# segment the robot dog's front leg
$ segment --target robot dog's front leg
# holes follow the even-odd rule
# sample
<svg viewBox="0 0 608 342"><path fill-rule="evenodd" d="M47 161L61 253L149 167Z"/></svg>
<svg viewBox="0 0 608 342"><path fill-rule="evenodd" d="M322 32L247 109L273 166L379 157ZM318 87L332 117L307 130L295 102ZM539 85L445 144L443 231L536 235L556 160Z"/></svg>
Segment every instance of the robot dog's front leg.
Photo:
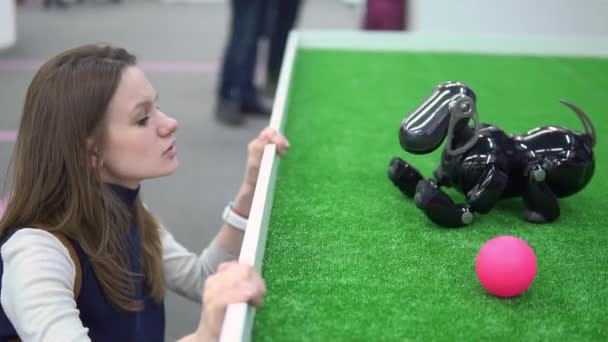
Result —
<svg viewBox="0 0 608 342"><path fill-rule="evenodd" d="M427 216L434 222L442 226L455 228L464 226L472 222L474 212L486 213L491 210L501 197L508 180L507 175L490 163L485 169L477 183L468 193L466 203L462 204L457 204L445 193L441 189L434 181L428 180L419 181L415 196L415 200L417 207L424 211Z"/></svg>
<svg viewBox="0 0 608 342"><path fill-rule="evenodd" d="M389 178L395 186L399 188L401 192L410 198L414 197L416 191L416 187L419 181L423 179L423 178L419 171L408 163L398 157L394 157L389 164L388 174Z"/></svg>
<svg viewBox="0 0 608 342"><path fill-rule="evenodd" d="M430 180L423 180L418 183L414 199L417 207L423 211L436 224L446 227L455 228L464 226L472 222L473 218L473 214L468 205L458 204L454 203L452 199L438 187L434 181Z"/></svg>

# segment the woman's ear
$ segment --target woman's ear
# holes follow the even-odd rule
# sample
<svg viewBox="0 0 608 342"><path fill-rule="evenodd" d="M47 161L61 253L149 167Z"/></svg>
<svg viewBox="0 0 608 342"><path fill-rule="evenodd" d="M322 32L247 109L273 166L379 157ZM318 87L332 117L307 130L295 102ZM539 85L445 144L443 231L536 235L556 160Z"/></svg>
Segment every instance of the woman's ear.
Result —
<svg viewBox="0 0 608 342"><path fill-rule="evenodd" d="M102 160L94 153L92 153L91 156L91 166L94 167L92 168L103 167L103 160Z"/></svg>
<svg viewBox="0 0 608 342"><path fill-rule="evenodd" d="M95 144L94 144L93 140L89 138L86 143L87 143L87 149L89 153L91 160L90 158L91 166L94 168L103 167L103 159L101 159L99 154L99 150Z"/></svg>

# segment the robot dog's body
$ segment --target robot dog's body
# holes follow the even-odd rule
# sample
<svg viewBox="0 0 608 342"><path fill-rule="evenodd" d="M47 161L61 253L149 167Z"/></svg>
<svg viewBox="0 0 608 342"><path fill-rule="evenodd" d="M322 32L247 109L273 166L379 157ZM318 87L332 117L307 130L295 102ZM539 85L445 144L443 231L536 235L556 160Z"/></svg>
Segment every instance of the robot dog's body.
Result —
<svg viewBox="0 0 608 342"><path fill-rule="evenodd" d="M448 140L442 154L441 163L434 172L434 179L424 179L419 171L405 161L397 157L391 160L388 173L390 179L405 195L414 199L417 206L435 223L445 227L461 227L472 222L474 213L488 213L501 198L521 196L525 205L524 216L528 221L540 223L553 221L559 217L560 211L557 198L568 196L582 190L592 177L595 166L593 150L596 140L594 129L588 117L579 109L566 101L561 101L573 110L583 122L585 133L554 126L545 126L534 129L522 135L507 134L496 126L479 122L477 117L476 96L470 88L460 82L447 82L436 87L432 94L415 110L405 118L400 127L399 136L401 145L406 151L417 154L429 153L439 147L447 135ZM467 196L464 203L456 203L440 188L444 186L454 187ZM474 126L469 125L470 118L474 120Z"/></svg>

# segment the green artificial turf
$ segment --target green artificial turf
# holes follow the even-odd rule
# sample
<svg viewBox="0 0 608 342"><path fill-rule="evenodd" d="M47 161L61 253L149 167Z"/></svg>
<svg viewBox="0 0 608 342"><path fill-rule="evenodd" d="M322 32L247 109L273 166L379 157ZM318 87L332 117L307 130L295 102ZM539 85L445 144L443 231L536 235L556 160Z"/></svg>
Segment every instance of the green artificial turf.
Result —
<svg viewBox="0 0 608 342"><path fill-rule="evenodd" d="M567 341L608 340L608 229L606 219L608 184L604 170L608 148L608 59L379 52L359 52L302 50L298 54L293 76L286 131L292 147L279 170L263 268L268 290L263 308L257 312L253 336L256 341L418 340ZM401 156L429 177L439 161L440 149L430 155L414 156L400 149L397 132L402 118L425 98L437 84L450 80L464 81L476 91L480 119L517 134L548 123L583 130L576 115L557 101L563 97L587 111L598 133L595 177L582 192L560 201L561 217L554 224L534 225L523 221L521 199L503 201L487 215L477 215L471 226L453 230L437 227L389 182L386 169L392 156ZM519 298L504 300L489 295L479 284L474 271L475 256L484 242L503 233L526 239L538 257L538 274L531 288ZM451 190L450 194L460 202L464 197Z"/></svg>

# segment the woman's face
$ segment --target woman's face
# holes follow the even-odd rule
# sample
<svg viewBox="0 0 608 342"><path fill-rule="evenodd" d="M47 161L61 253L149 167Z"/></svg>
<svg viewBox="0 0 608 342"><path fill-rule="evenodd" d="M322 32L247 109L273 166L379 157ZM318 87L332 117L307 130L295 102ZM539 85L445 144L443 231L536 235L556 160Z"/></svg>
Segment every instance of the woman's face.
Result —
<svg viewBox="0 0 608 342"><path fill-rule="evenodd" d="M161 112L157 104L157 93L141 69L135 66L125 68L115 93L111 99L106 117L106 128L104 141L95 163L100 168L103 181L112 183L132 188L136 188L142 180L172 174L178 166L175 132L177 128L177 121Z"/></svg>

